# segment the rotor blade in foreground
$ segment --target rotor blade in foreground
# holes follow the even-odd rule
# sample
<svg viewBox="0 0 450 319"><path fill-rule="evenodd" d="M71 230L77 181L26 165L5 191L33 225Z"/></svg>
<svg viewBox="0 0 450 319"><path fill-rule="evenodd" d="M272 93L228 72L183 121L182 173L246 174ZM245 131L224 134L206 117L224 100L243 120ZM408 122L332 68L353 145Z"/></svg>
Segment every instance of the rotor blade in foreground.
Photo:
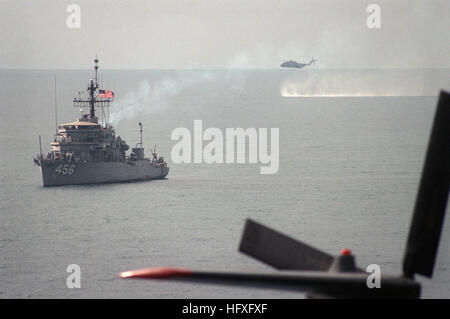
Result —
<svg viewBox="0 0 450 319"><path fill-rule="evenodd" d="M369 289L367 283L369 273L332 273L317 271L306 272L292 271L270 272L236 272L214 271L201 271L182 268L158 267L122 272L117 276L121 278L154 279L159 279L180 281L230 285L237 286L278 289L312 293L341 298L347 297L352 298L418 298L420 294L420 285L416 282L410 279L402 277L396 277L382 276L380 282L382 287Z"/></svg>
<svg viewBox="0 0 450 319"><path fill-rule="evenodd" d="M242 252L258 260L266 263L280 270L304 270L327 271L333 262L334 257L294 239L269 228L250 219L247 218L239 249Z"/></svg>
<svg viewBox="0 0 450 319"><path fill-rule="evenodd" d="M442 91L440 95L431 134L418 193L417 196L405 254L403 264L404 275L411 278L417 273L430 277L432 276L435 261L445 214L450 182L450 94Z"/></svg>

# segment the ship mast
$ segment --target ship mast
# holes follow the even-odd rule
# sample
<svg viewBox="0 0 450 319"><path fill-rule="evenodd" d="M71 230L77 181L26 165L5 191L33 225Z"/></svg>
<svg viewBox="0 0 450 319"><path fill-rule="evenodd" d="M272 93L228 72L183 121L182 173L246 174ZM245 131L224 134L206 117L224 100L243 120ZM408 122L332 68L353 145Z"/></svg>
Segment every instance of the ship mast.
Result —
<svg viewBox="0 0 450 319"><path fill-rule="evenodd" d="M90 110L90 119L93 120L95 119L95 104L96 100L95 96L95 92L99 86L98 83L98 58L96 57L94 61L95 63L94 70L95 68L95 82L94 84L94 79L91 79L90 82L88 89L89 94Z"/></svg>
<svg viewBox="0 0 450 319"><path fill-rule="evenodd" d="M97 55L94 61L95 65L94 67L95 71L95 77L97 85L98 88L98 61L99 61L97 57Z"/></svg>
<svg viewBox="0 0 450 319"><path fill-rule="evenodd" d="M141 147L142 148L143 148L142 139L142 132L143 132L142 128L142 124L143 123L139 122L140 130L140 143L139 143Z"/></svg>
<svg viewBox="0 0 450 319"><path fill-rule="evenodd" d="M88 120L91 122L97 123L99 121L95 115L95 107L110 107L111 98L104 98L98 99L96 95L97 88L99 90L98 75L98 63L99 61L97 57L94 60L95 65L94 66L95 74L95 78L91 78L87 89L88 91L88 98L74 98L73 102L75 107L83 108L88 106L90 110Z"/></svg>

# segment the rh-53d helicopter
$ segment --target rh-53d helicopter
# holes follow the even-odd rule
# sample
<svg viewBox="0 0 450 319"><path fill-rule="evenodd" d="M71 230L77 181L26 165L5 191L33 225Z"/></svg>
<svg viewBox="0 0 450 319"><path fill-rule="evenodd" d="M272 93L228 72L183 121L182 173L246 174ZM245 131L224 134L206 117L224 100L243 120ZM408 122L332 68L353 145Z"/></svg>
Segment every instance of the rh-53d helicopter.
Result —
<svg viewBox="0 0 450 319"><path fill-rule="evenodd" d="M343 250L341 255L335 257L284 235L251 220L246 221L239 249L242 252L274 267L278 271L264 272L242 272L192 270L183 268L159 267L120 272L119 278L159 279L209 283L242 286L264 287L305 292L310 297L321 298L420 298L421 286L414 278L417 273L432 278L448 198L450 178L450 93L442 91L439 98L415 204L403 261L403 274L398 276L380 275L380 288L368 288L367 281L369 274L356 267L354 257L349 250Z"/></svg>
<svg viewBox="0 0 450 319"><path fill-rule="evenodd" d="M314 63L318 61L313 58L312 57L309 63L303 63L291 60L283 62L280 66L280 67L291 68L303 68L312 64L316 65Z"/></svg>

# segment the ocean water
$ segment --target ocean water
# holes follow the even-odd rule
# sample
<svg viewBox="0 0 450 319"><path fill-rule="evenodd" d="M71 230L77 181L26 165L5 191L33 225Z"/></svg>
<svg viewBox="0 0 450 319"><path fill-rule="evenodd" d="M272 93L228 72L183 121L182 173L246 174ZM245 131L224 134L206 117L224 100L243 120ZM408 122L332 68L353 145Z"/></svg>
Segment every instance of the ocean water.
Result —
<svg viewBox="0 0 450 319"><path fill-rule="evenodd" d="M33 156L39 152L38 135L42 136L43 151L47 152L55 130L54 95L54 79L56 75L57 122L67 122L77 119L80 110L73 108L71 101L78 91L85 90L92 71L0 70L0 146L0 298L304 298L303 293L158 281L123 280L115 277L120 271L153 266L180 266L202 269L267 270L271 268L241 254L237 250L245 219L251 218L332 254L338 254L342 248L351 248L360 267L375 263L381 266L382 273L400 274L403 254L439 89L450 89L450 70L279 70L101 70L101 83L116 93L116 100L108 114L118 132L132 147L139 140L138 122L143 122L146 153L155 145L159 154L169 161L169 179L134 183L43 188L39 168L33 164ZM193 122L202 119L203 128L280 128L280 166L277 175L260 175L260 164L173 164L170 155L176 141L171 140L171 132L179 126L193 131ZM433 280L419 277L425 298L450 298L450 217L446 217ZM66 285L68 264L78 264L81 269L81 289L69 289Z"/></svg>

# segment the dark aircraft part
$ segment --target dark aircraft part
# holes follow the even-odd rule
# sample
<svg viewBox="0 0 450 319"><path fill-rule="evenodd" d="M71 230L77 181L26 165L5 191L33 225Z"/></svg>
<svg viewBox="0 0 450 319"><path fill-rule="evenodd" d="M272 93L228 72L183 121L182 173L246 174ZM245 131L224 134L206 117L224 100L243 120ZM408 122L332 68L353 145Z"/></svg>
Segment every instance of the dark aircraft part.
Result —
<svg viewBox="0 0 450 319"><path fill-rule="evenodd" d="M333 272L357 272L355 271L364 272L361 270L356 268L356 264L355 257L351 254L351 250L346 249L342 250L341 255L334 258L333 262L328 270L328 271Z"/></svg>
<svg viewBox="0 0 450 319"><path fill-rule="evenodd" d="M306 270L327 271L330 267L334 258L330 255L291 238L254 221L250 219L247 219L241 240L239 250L240 251L258 260L268 264L280 270Z"/></svg>
<svg viewBox="0 0 450 319"><path fill-rule="evenodd" d="M450 94L442 91L440 95L430 138L419 189L417 196L404 259L403 266L404 275L410 278L416 273L431 277L432 275L445 214L450 182Z"/></svg>
<svg viewBox="0 0 450 319"><path fill-rule="evenodd" d="M381 276L381 289L373 288L371 289L367 287L368 273L341 273L314 271L302 271L262 272L204 271L190 270L182 268L158 267L125 272L119 274L119 278L159 279L212 284L223 284L237 286L262 288L279 289L302 292L307 292L328 297L351 298L418 298L420 294L420 285L416 282L408 278L389 276Z"/></svg>

